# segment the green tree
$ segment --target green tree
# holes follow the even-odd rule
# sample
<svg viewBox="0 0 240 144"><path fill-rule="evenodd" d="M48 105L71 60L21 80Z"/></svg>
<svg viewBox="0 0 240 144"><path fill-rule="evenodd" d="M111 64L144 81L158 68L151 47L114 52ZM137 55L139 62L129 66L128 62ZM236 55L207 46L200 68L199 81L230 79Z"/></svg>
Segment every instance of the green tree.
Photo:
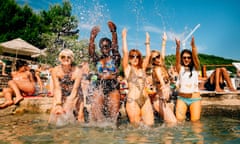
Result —
<svg viewBox="0 0 240 144"><path fill-rule="evenodd" d="M75 16L72 16L71 13L72 8L70 2L66 1L64 1L62 5L57 4L55 5L50 6L49 10L45 12L45 10L40 13L44 21L44 25L48 25L48 31L42 35L43 40L46 42L47 48L47 52L48 58L44 60L46 61L44 62L48 63L52 65L56 65L58 63L58 59L57 57L60 51L65 48L68 48L74 51L76 57L75 62L77 64L81 63L85 58L82 57L89 55L87 54L86 53L87 41L77 41L78 37L78 34L79 30L77 29L78 23L78 21Z"/></svg>
<svg viewBox="0 0 240 144"><path fill-rule="evenodd" d="M1 20L0 27L1 27L0 32L0 42L2 42L14 39L19 37L36 46L42 48L44 47L44 44L42 43L40 34L43 32L43 28L42 21L41 17L35 13L33 11L28 5L24 5L23 7L18 6L14 0L2 0L0 4L0 22Z"/></svg>

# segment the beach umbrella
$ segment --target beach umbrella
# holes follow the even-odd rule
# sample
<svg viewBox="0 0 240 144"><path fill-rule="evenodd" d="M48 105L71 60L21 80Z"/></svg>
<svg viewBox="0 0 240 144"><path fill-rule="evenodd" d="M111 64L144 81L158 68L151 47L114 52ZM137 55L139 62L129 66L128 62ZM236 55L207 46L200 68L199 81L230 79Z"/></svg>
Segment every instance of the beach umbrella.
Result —
<svg viewBox="0 0 240 144"><path fill-rule="evenodd" d="M40 49L29 43L25 41L20 38L17 38L6 42L0 43L0 47L2 48L2 52L5 53L16 54L16 58L17 56L18 55L22 55L29 56L41 54L44 55L44 54Z"/></svg>

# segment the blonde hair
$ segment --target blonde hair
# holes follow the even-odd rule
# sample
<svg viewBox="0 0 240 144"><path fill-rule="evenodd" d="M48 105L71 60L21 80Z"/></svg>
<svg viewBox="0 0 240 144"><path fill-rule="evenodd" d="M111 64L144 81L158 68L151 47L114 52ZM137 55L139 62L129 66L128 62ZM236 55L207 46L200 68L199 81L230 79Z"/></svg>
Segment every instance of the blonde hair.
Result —
<svg viewBox="0 0 240 144"><path fill-rule="evenodd" d="M160 55L161 66L162 64L164 67L165 64L164 59L163 59L160 51L156 50L153 50L152 49L149 63L152 67L154 64L153 55L156 54Z"/></svg>
<svg viewBox="0 0 240 144"><path fill-rule="evenodd" d="M71 57L71 61L74 61L74 54L72 50L68 49L63 49L59 54L59 58L60 60L61 56L66 55Z"/></svg>

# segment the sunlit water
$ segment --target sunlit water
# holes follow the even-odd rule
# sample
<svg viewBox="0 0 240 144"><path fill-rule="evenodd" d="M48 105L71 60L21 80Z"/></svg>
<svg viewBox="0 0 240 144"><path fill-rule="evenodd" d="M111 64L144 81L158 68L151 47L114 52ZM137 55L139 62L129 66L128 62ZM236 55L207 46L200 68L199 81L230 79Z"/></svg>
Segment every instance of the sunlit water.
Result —
<svg viewBox="0 0 240 144"><path fill-rule="evenodd" d="M141 126L137 128L132 127L127 121L121 121L118 127L106 126L91 126L87 124L83 125L77 124L60 127L56 128L47 124L48 114L25 114L23 115L9 115L0 117L0 143L12 143L16 144L27 143L72 143L70 144L79 143L88 143L92 144L111 143L121 144L130 143L165 143L169 144L174 143L218 143L240 143L240 121L236 118L229 118L220 116L202 117L201 122L194 124L188 121L183 124L178 124L177 126L171 127L165 125L161 123L156 123L156 125L150 128L148 128Z"/></svg>

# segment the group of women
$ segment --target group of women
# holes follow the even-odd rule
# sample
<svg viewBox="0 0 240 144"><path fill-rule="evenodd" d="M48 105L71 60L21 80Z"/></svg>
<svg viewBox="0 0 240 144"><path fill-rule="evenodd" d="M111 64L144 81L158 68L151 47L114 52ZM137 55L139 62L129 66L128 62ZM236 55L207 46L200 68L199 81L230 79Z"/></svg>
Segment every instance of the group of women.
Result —
<svg viewBox="0 0 240 144"><path fill-rule="evenodd" d="M171 92L170 85L175 80L169 73L164 61L165 55L165 48L167 37L165 33L162 38L162 48L161 52L156 50L150 50L150 36L147 32L145 44L146 48L146 54L144 58L139 50L135 49L128 50L127 41L127 31L124 27L122 31L122 49L123 55L122 60L119 52L116 26L113 22L109 21L108 26L112 35L112 39L106 38L101 38L99 42L100 54L96 51L95 43L95 39L100 30L97 26L93 28L90 35L89 50L90 63L95 64L97 79L96 77L92 96L89 98L91 106L89 110L89 121L96 122L100 122L105 120L116 123L119 115L120 101L119 82L117 78L119 74L119 66L122 65L124 76L128 84L128 92L125 103L125 107L130 123L137 126L141 123L151 127L154 123L154 111L158 112L162 119L167 123L176 123L185 120L187 111L189 107L192 122L200 119L201 107L201 98L198 89L198 71L199 62L197 54L197 50L193 37L191 42L192 50L185 49L180 53L180 41L176 39L176 68L178 75L176 83L179 92L177 98L175 110L171 108L169 101ZM89 67L88 63L84 63L81 68L73 65L74 55L72 51L68 49L64 49L59 55L59 60L61 64L55 67L52 72L52 76L54 87L54 106L51 113L49 121L51 123L55 122L63 115L67 115L81 122L87 121L84 117L84 98L81 86L81 81L89 72ZM150 73L145 72L150 68Z"/></svg>

